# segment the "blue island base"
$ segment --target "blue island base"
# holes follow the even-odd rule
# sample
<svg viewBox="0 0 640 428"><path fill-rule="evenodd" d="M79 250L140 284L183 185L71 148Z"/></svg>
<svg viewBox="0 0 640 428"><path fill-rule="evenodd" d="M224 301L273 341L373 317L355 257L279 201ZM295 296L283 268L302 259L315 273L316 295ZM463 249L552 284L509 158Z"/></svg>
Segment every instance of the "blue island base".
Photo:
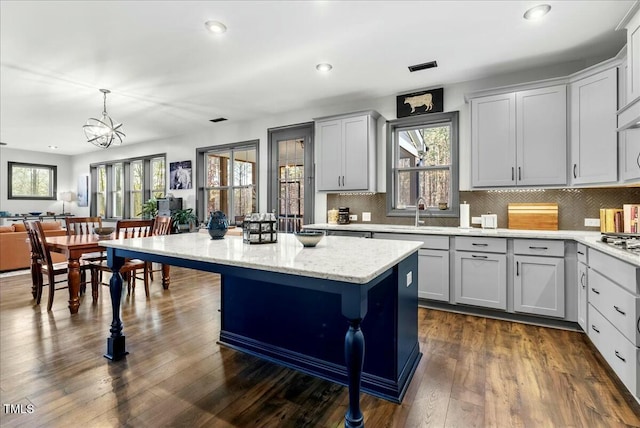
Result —
<svg viewBox="0 0 640 428"><path fill-rule="evenodd" d="M345 335L351 323L345 312L353 290L362 290L360 300L354 303L362 306L360 327L364 338L364 361L361 380L361 391L397 403L401 402L421 357L417 336L417 284L405 285L407 273L412 271L417 278L417 254L407 258L369 284L362 285L296 276L270 275L266 272L253 278L222 275L222 312L220 343L232 348L314 376L348 386L349 384L345 359Z"/></svg>

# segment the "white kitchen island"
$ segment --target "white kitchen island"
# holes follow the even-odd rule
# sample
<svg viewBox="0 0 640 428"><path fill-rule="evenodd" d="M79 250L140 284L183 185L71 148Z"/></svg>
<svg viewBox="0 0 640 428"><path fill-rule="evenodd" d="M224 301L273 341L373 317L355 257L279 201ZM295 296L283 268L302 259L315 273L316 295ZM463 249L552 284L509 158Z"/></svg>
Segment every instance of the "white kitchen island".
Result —
<svg viewBox="0 0 640 428"><path fill-rule="evenodd" d="M345 416L345 427L363 427L364 421L359 404L360 390L396 402L401 402L421 356L417 338L417 312L418 242L370 240L356 238L327 236L314 248L303 248L293 235L279 234L277 244L246 245L240 237L228 236L221 240L211 240L207 234L189 233L174 235L105 241L109 265L114 272L110 284L113 317L105 357L118 361L127 354L120 311L123 278L117 273L125 258L135 258L221 274L221 321L220 344L326 379L349 386L349 407ZM367 350L365 359L365 336Z"/></svg>

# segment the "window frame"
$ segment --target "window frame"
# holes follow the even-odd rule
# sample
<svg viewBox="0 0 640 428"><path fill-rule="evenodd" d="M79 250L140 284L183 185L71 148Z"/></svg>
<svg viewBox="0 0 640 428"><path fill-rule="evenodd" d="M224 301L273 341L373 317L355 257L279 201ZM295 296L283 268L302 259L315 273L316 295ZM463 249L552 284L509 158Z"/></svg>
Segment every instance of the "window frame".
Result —
<svg viewBox="0 0 640 428"><path fill-rule="evenodd" d="M433 127L439 124L449 124L451 133L450 140L450 155L451 163L448 168L441 166L410 168L403 168L403 170L418 170L423 171L448 169L450 173L450 187L451 203L448 209L444 210L437 209L421 210L420 217L459 217L459 159L458 155L459 141L459 111L420 115L388 121L387 127L386 176L387 191L386 204L387 217L415 217L415 209L406 208L402 209L396 208L397 200L396 180L398 175L397 157L397 133L409 129L424 127Z"/></svg>
<svg viewBox="0 0 640 428"><path fill-rule="evenodd" d="M207 192L209 188L205 186L205 176L206 172L205 159L208 154L218 152L230 152L230 161L235 162L234 153L239 150L254 149L256 153L255 172L256 181L253 185L253 190L256 196L256 210L259 211L260 154L260 147L259 140L250 140L228 144L203 147L196 149L196 186L197 190L196 197L196 216L201 221L206 221L208 214L205 209L207 201ZM243 185L233 185L233 168L231 165L231 175L229 185L216 187L220 189L226 188L229 193L229 207L234 208L234 199L233 190L245 188L249 186ZM230 220L230 224L234 224L233 219L236 213L225 213Z"/></svg>
<svg viewBox="0 0 640 428"><path fill-rule="evenodd" d="M158 158L162 158L164 165L164 188L166 193L167 184L166 179L167 175L166 170L167 165L166 160L166 153L159 154L94 163L90 164L91 190L90 215L97 216L97 199L98 187L97 172L99 168L104 168L106 172L106 189L104 193L106 202L104 220L116 220L124 218L139 218L132 210L131 165L133 163L142 161L143 167L143 178L142 203L146 202L156 191L152 189L153 181L149 175L151 174L151 163ZM122 164L122 215L118 216L114 215L114 211L115 185L114 172L116 164Z"/></svg>
<svg viewBox="0 0 640 428"><path fill-rule="evenodd" d="M23 162L17 162L9 161L7 170L8 178L8 199L15 200L57 200L57 166L53 165L39 164ZM44 169L48 169L50 175L49 192L49 196L33 196L13 195L13 171L14 167L22 167Z"/></svg>

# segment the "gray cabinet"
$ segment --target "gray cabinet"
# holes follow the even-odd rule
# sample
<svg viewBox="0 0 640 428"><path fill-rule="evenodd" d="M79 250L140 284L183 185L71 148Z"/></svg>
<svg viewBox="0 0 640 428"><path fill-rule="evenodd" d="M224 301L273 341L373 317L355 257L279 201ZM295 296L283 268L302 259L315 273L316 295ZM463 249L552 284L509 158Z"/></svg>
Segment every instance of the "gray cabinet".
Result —
<svg viewBox="0 0 640 428"><path fill-rule="evenodd" d="M586 332L588 323L587 313L588 307L588 302L587 298L588 294L588 270L586 254L587 255L586 247L582 244L577 244L577 279L578 301L578 323L582 329Z"/></svg>
<svg viewBox="0 0 640 428"><path fill-rule="evenodd" d="M450 297L449 288L449 252L443 250L421 249L418 252L419 277L418 284L418 297L421 298L448 302Z"/></svg>
<svg viewBox="0 0 640 428"><path fill-rule="evenodd" d="M471 112L472 186L479 187L550 185L559 185L566 184L566 85L547 87L471 99Z"/></svg>
<svg viewBox="0 0 640 428"><path fill-rule="evenodd" d="M619 133L621 154L620 167L621 180L626 182L640 180L640 128L629 128Z"/></svg>
<svg viewBox="0 0 640 428"><path fill-rule="evenodd" d="M627 95L626 99L630 102L640 96L640 6L634 4L635 12L627 15L621 25L626 29L627 35L627 70L626 78L627 82L626 87Z"/></svg>
<svg viewBox="0 0 640 428"><path fill-rule="evenodd" d="M503 310L507 310L507 301L506 239L500 238L455 237L454 281L455 295L455 302L465 304Z"/></svg>
<svg viewBox="0 0 640 428"><path fill-rule="evenodd" d="M316 189L322 191L375 191L376 182L375 178L376 152L375 148L376 120L379 115L375 111L344 116L316 120L315 130L316 136Z"/></svg>
<svg viewBox="0 0 640 428"><path fill-rule="evenodd" d="M590 339L623 383L637 399L640 395L640 331L638 327L640 320L640 268L613 257L590 248L588 252L588 333Z"/></svg>
<svg viewBox="0 0 640 428"><path fill-rule="evenodd" d="M427 299L448 302L450 297L449 264L449 237L445 236L387 233L373 233L373 239L391 239L417 241L423 242L418 252L418 298Z"/></svg>
<svg viewBox="0 0 640 428"><path fill-rule="evenodd" d="M513 273L514 311L518 312L563 318L565 314L564 258L564 241L544 240L514 239Z"/></svg>
<svg viewBox="0 0 640 428"><path fill-rule="evenodd" d="M613 182L617 181L617 91L617 67L613 67L576 81L570 84L570 128L571 152L570 175L572 184L592 184Z"/></svg>

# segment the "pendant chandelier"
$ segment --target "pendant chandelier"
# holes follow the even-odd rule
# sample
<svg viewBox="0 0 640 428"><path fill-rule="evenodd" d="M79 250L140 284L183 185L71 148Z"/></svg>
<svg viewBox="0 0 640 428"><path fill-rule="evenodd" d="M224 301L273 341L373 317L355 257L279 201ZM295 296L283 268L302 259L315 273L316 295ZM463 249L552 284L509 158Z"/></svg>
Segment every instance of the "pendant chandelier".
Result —
<svg viewBox="0 0 640 428"><path fill-rule="evenodd" d="M125 135L120 129L123 125L120 123L116 123L108 116L106 108L106 95L111 92L106 89L99 89L103 94L103 111L101 119L89 118L83 128L88 142L105 149L109 147L113 144L122 144Z"/></svg>

